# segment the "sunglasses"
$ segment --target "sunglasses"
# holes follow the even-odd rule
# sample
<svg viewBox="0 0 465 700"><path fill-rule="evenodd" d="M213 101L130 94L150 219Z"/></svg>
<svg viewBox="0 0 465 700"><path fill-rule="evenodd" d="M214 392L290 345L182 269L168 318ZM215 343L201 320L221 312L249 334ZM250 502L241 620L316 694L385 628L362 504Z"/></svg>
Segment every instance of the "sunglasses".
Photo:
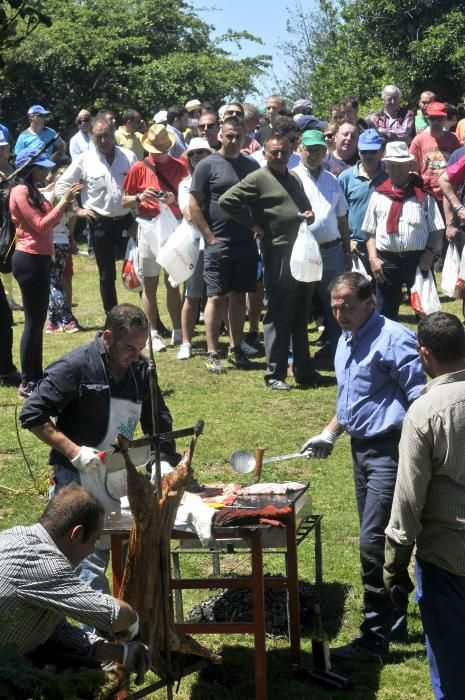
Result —
<svg viewBox="0 0 465 700"><path fill-rule="evenodd" d="M90 122L90 118L82 118L77 120L77 124L84 124Z"/></svg>
<svg viewBox="0 0 465 700"><path fill-rule="evenodd" d="M244 112L240 110L228 110L224 112L225 117L226 116L243 116Z"/></svg>
<svg viewBox="0 0 465 700"><path fill-rule="evenodd" d="M278 157L280 155L288 155L289 153L288 149L274 149L269 151L269 154L274 157Z"/></svg>
<svg viewBox="0 0 465 700"><path fill-rule="evenodd" d="M198 128L200 130L211 130L219 126L218 125L216 122L214 123L200 125L199 123Z"/></svg>

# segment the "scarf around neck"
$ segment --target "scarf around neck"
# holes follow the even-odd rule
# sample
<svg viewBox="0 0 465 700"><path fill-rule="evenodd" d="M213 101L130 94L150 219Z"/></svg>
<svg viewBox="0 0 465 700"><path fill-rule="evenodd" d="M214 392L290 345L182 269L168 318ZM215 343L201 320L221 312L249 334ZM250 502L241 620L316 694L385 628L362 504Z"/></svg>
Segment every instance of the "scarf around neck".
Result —
<svg viewBox="0 0 465 700"><path fill-rule="evenodd" d="M416 197L419 202L423 202L425 198L424 186L421 177L415 174L411 174L408 184L403 187L394 187L390 178L388 178L382 183L375 188L376 191L386 196L391 200L391 204L386 225L386 230L387 234L397 233L399 229L399 222L405 200L412 197Z"/></svg>

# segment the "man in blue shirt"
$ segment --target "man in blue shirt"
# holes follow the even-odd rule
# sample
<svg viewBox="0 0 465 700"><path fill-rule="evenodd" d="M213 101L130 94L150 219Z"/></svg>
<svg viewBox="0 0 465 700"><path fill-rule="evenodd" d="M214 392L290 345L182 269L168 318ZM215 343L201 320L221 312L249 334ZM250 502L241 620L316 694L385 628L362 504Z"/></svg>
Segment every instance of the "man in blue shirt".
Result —
<svg viewBox="0 0 465 700"><path fill-rule="evenodd" d="M331 650L335 658L365 660L387 653L390 639L406 634L406 609L394 609L383 583L384 545L384 533L389 521L397 471L401 428L408 407L420 394L425 382L425 378L416 345L415 334L403 326L380 315L376 310L370 281L357 272L348 272L334 279L330 284L331 308L342 331L335 358L335 368L338 385L336 415L319 435L311 438L302 446L302 452L311 449L312 456L323 459L330 454L337 437L345 431L350 435L357 506L360 524L360 551L362 583L364 587L363 621L359 638L344 646Z"/></svg>
<svg viewBox="0 0 465 700"><path fill-rule="evenodd" d="M22 149L32 147L40 149L44 143L51 144L44 152L49 159L52 155L53 151L57 150L58 146L57 142L51 143L57 134L54 129L45 126L45 120L50 116L50 112L40 105L34 105L29 108L27 113L29 121L29 127L20 134L16 142L14 149L14 154L17 155Z"/></svg>
<svg viewBox="0 0 465 700"><path fill-rule="evenodd" d="M358 148L360 159L354 166L343 171L338 177L339 182L344 193L349 206L348 219L352 254L359 257L369 275L371 272L368 260L366 244L366 232L362 232L362 225L371 195L375 188L388 178L382 160L385 148L385 141L375 129L368 129L359 135Z"/></svg>

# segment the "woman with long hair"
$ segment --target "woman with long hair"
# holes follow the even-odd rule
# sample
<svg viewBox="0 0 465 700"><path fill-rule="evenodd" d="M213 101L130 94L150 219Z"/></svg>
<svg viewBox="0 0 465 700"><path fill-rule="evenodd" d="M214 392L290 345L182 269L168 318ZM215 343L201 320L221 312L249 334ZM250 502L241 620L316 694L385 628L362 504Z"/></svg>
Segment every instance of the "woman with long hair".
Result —
<svg viewBox="0 0 465 700"><path fill-rule="evenodd" d="M19 396L25 398L29 397L43 373L42 361L43 329L47 314L50 286L50 269L51 259L54 254L53 229L82 188L80 184L72 185L54 208L38 189L44 185L47 171L55 165L44 153L37 155L37 150L33 148L25 148L19 152L16 158L16 168L26 167L21 172L21 176L13 180L9 195L9 204L11 217L16 227L16 245L12 260L12 270L20 288L25 318L23 332L20 344L20 354L22 382L19 388Z"/></svg>

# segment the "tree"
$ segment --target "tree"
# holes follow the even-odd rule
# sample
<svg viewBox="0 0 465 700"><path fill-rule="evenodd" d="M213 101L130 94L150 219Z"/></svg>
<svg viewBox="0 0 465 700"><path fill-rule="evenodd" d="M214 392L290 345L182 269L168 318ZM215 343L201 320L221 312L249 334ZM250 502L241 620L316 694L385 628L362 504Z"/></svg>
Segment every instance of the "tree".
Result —
<svg viewBox="0 0 465 700"><path fill-rule="evenodd" d="M136 107L149 116L162 107L194 97L219 101L228 94L239 98L254 90L253 80L268 67L270 56L259 55L253 59L233 60L228 53L214 44L210 38L211 27L199 19L182 0L97 0L44 0L44 7L53 22L50 28L40 27L22 43L20 54L11 50L6 51L4 72L0 79L4 117L12 123L24 116L24 107L32 103L42 103L52 110L55 124L63 126L70 123L79 107L108 107L120 113L129 107ZM233 40L252 37L240 34L230 34Z"/></svg>
<svg viewBox="0 0 465 700"><path fill-rule="evenodd" d="M316 10L303 15L313 32L316 27L320 38L311 48L312 59L301 79L308 92L298 95L312 94L317 113L327 116L330 104L346 94L353 95L361 102L363 112L368 112L381 106L380 94L384 85L394 83L400 87L404 96L403 101L415 105L419 94L424 88L436 91L442 100L456 102L464 90L465 72L463 33L465 26L465 8L462 0L342 0L337 3L320 1ZM290 55L298 56L299 49L307 40L306 23L301 21L290 41ZM328 3L330 7L332 23L327 21ZM297 2L297 17L302 6ZM294 70L299 75L299 67Z"/></svg>
<svg viewBox="0 0 465 700"><path fill-rule="evenodd" d="M3 59L3 52L8 48L15 47L31 34L41 23L47 26L51 24L50 18L42 11L39 3L27 0L0 0L0 64Z"/></svg>

